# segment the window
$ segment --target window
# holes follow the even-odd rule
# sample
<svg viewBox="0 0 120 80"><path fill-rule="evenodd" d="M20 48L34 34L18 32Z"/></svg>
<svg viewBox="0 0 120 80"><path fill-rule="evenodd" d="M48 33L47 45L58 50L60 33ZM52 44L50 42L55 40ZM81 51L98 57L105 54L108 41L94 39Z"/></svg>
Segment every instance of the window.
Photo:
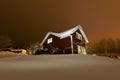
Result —
<svg viewBox="0 0 120 80"><path fill-rule="evenodd" d="M80 40L82 40L82 35L80 33L76 32L76 38Z"/></svg>
<svg viewBox="0 0 120 80"><path fill-rule="evenodd" d="M47 44L53 43L52 42L52 38L50 38L47 40Z"/></svg>

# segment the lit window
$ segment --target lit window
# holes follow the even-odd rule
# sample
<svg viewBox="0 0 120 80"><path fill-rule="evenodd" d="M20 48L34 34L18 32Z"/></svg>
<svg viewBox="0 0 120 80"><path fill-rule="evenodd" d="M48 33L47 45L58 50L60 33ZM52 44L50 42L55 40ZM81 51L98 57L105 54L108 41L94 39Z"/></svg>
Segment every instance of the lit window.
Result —
<svg viewBox="0 0 120 80"><path fill-rule="evenodd" d="M80 40L82 40L82 35L80 33L76 32L76 38Z"/></svg>
<svg viewBox="0 0 120 80"><path fill-rule="evenodd" d="M47 40L47 44L53 43L52 42L52 38L50 38Z"/></svg>

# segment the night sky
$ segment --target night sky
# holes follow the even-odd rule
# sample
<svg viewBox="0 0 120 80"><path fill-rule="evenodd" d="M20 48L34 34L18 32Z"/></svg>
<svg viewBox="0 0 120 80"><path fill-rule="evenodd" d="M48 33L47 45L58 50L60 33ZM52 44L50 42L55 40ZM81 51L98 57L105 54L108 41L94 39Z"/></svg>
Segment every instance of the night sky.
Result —
<svg viewBox="0 0 120 80"><path fill-rule="evenodd" d="M44 37L48 31L61 32L65 30L69 29L78 25L81 25L83 28L89 40L89 42L93 42L102 38L114 38L112 39L120 38L120 0L0 0L0 35L8 35L18 44L23 44L27 42L32 42L41 41Z"/></svg>

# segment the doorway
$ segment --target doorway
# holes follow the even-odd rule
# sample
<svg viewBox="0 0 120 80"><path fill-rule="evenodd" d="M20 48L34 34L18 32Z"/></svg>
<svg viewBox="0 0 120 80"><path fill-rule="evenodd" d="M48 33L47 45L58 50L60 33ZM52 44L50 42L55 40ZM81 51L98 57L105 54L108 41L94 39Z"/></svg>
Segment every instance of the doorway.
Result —
<svg viewBox="0 0 120 80"><path fill-rule="evenodd" d="M77 50L79 55L81 53L81 49L80 45L77 45Z"/></svg>

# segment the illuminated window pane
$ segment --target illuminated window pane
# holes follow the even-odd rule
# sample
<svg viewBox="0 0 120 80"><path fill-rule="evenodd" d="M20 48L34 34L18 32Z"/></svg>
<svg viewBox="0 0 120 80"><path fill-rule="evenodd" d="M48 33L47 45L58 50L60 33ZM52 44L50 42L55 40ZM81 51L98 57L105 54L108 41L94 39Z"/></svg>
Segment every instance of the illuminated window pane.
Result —
<svg viewBox="0 0 120 80"><path fill-rule="evenodd" d="M76 32L76 38L80 40L82 40L82 35L80 33Z"/></svg>
<svg viewBox="0 0 120 80"><path fill-rule="evenodd" d="M52 38L49 38L47 42L47 44L53 43L52 42Z"/></svg>

